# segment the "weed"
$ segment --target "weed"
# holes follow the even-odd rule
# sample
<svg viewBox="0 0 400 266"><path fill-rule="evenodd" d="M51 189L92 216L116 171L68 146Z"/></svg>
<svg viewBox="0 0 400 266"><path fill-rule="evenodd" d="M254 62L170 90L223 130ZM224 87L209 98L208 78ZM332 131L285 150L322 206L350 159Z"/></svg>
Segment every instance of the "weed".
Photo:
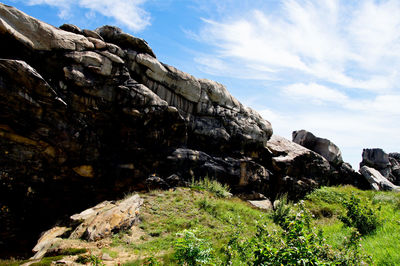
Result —
<svg viewBox="0 0 400 266"><path fill-rule="evenodd" d="M174 256L180 265L187 265L192 266L201 264L205 264L211 261L212 257L211 253L212 249L206 243L204 240L196 237L194 231L185 230L181 233L177 235L181 237L179 237L175 243L175 251Z"/></svg>

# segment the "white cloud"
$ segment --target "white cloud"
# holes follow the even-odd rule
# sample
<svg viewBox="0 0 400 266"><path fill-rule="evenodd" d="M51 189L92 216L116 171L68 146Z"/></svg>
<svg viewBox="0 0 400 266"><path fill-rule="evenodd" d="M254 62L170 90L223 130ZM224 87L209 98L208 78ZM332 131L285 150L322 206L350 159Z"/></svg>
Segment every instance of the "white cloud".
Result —
<svg viewBox="0 0 400 266"><path fill-rule="evenodd" d="M100 14L104 16L113 18L117 23L127 27L131 30L135 31L139 31L150 25L150 15L141 6L148 0L116 0L112 1L108 0L28 0L26 4L32 5L45 4L59 8L60 11L58 15L62 18L73 16L73 8L78 6ZM94 14L87 13L92 16Z"/></svg>
<svg viewBox="0 0 400 266"><path fill-rule="evenodd" d="M314 83L307 84L301 83L292 84L287 86L283 88L283 93L289 97L300 98L309 100L309 99L318 104L325 102L340 103L346 102L349 100L347 96L339 91Z"/></svg>
<svg viewBox="0 0 400 266"><path fill-rule="evenodd" d="M270 79L270 69L279 72L275 76L284 80L286 71L296 71L306 76L328 81L345 87L360 88L377 92L383 89L390 90L400 81L399 73L393 70L400 68L400 9L400 1L361 1L354 3L343 1L308 1L282 0L282 9L274 13L266 9L257 9L256 5L251 12L242 11L242 17L232 17L227 14L218 20L210 20L204 19L205 24L198 36L205 42L215 47L215 53L208 56L228 61L233 60L240 60L245 65L259 66L264 69L264 74Z"/></svg>

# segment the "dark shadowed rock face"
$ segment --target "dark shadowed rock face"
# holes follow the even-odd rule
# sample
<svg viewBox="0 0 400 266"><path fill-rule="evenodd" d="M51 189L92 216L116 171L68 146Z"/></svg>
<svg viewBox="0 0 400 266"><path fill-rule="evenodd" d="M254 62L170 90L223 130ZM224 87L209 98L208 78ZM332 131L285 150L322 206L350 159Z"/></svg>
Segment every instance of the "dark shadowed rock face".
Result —
<svg viewBox="0 0 400 266"><path fill-rule="evenodd" d="M146 41L123 32L116 27L106 26L92 31L65 24L60 29L39 21L11 7L0 4L0 165L0 254L14 255L10 252L26 247L31 249L39 233L70 214L106 199L114 199L128 191L145 189L156 182L150 176L157 176L165 187L175 184L184 184L193 177L198 178L208 176L229 184L237 192L255 191L270 195L269 179L270 153L265 146L272 133L271 125L256 112L244 106L233 97L222 84L197 78L158 61Z"/></svg>

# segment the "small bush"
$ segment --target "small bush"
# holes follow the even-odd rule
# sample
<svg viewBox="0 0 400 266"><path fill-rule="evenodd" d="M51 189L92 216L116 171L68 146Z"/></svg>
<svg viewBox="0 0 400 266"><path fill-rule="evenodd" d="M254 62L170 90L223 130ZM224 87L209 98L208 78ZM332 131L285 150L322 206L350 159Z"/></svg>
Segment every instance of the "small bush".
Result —
<svg viewBox="0 0 400 266"><path fill-rule="evenodd" d="M176 240L174 249L175 249L174 257L180 265L187 265L192 266L196 265L205 264L211 261L212 257L212 249L207 245L205 241L196 237L194 231L185 230L180 234L180 237Z"/></svg>
<svg viewBox="0 0 400 266"><path fill-rule="evenodd" d="M209 179L208 177L203 178L205 179L201 179L196 181L193 179L191 183L191 188L203 189L210 192L215 194L218 197L222 198L226 198L231 196L230 189L228 185L219 183L218 181Z"/></svg>
<svg viewBox="0 0 400 266"><path fill-rule="evenodd" d="M379 224L379 221L374 209L367 206L367 204L361 204L361 199L353 195L347 200L343 201L343 204L346 209L346 214L339 217L339 218L345 225L356 228L361 235L364 235L372 232L376 229Z"/></svg>

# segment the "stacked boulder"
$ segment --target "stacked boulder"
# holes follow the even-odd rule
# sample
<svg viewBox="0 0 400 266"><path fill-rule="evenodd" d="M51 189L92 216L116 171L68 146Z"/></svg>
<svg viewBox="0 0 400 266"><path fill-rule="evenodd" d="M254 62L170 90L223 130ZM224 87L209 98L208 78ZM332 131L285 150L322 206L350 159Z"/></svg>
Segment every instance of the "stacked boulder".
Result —
<svg viewBox="0 0 400 266"><path fill-rule="evenodd" d="M360 171L370 183L372 188L376 190L399 190L400 180L400 153L394 153L386 154L382 149L376 148L372 149L364 149L362 155L362 161L360 164Z"/></svg>
<svg viewBox="0 0 400 266"><path fill-rule="evenodd" d="M330 182L331 185L344 184L351 184L357 187L362 188L367 188L368 186L361 174L354 170L349 163L344 162L339 147L329 140L324 138L317 137L310 132L303 130L299 130L292 133L292 140L296 143L315 152L325 158L329 163L331 177Z"/></svg>

